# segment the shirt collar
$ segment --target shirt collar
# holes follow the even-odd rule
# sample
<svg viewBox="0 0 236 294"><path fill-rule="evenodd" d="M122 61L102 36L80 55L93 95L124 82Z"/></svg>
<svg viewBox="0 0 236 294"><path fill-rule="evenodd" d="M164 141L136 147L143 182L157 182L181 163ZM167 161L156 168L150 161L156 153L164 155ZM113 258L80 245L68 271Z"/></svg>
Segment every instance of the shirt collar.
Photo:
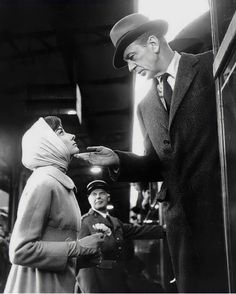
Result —
<svg viewBox="0 0 236 294"><path fill-rule="evenodd" d="M40 167L35 170L35 171L45 173L43 174L47 174L50 176L54 178L64 186L68 189L72 190L72 189L76 188L74 183L73 180L64 173L57 168L53 166L46 166L44 167Z"/></svg>
<svg viewBox="0 0 236 294"><path fill-rule="evenodd" d="M179 63L181 55L177 52L175 51L174 55L166 71L166 72L170 74L170 76L174 78L175 79L176 79Z"/></svg>
<svg viewBox="0 0 236 294"><path fill-rule="evenodd" d="M162 73L159 73L155 76L158 82L160 82L161 78L164 73L169 73L169 74L172 78L176 79L179 63L181 56L178 52L174 51L174 55L169 65L168 66L166 71Z"/></svg>
<svg viewBox="0 0 236 294"><path fill-rule="evenodd" d="M97 210L93 208L93 210L105 218L106 218L106 217L108 214L108 212L104 213Z"/></svg>

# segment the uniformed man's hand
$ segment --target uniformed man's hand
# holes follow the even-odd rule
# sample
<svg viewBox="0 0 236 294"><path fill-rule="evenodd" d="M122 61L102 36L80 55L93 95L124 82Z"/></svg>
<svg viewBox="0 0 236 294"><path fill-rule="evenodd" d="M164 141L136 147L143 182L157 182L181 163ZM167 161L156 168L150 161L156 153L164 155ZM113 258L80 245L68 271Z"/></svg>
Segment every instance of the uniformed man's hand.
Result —
<svg viewBox="0 0 236 294"><path fill-rule="evenodd" d="M102 146L92 146L94 147L89 147L87 148L88 152L84 153L75 154L74 157L86 162L92 165L105 166L118 166L119 164L119 158L117 154L112 150L106 147Z"/></svg>

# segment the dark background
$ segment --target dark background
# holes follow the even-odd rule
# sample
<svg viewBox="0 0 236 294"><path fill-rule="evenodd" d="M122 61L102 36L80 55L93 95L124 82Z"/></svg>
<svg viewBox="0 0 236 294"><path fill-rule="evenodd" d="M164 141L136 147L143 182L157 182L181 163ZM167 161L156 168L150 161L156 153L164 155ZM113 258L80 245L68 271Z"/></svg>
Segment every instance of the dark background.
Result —
<svg viewBox="0 0 236 294"><path fill-rule="evenodd" d="M21 137L25 130L41 116L56 115L60 117L66 130L75 134L81 151L90 145L104 145L113 149L126 150L131 150L133 113L133 76L129 74L127 69L115 70L112 65L112 58L114 49L109 37L109 32L115 22L127 14L136 12L137 0L102 0L52 1L34 0L4 1L0 0L0 188L10 194L10 228L14 222L19 198L29 173L21 164ZM175 49L188 52L199 52L211 48L210 16L208 13L182 31L170 45ZM81 166L73 159L69 173L78 188L77 197L83 214L88 210L88 204L85 189L88 182L96 178L103 178L109 181L106 168L98 175L92 175L88 166ZM114 208L113 214L128 222L129 210L129 183L111 183L112 189L112 201ZM78 84L81 92L82 100L82 123L76 115L68 115L68 110L76 110L76 84Z"/></svg>

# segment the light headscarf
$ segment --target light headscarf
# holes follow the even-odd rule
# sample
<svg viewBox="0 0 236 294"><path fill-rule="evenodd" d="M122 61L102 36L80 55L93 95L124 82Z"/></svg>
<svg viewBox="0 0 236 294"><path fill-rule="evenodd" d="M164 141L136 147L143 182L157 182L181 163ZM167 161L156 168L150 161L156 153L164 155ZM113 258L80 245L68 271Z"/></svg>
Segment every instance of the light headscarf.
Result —
<svg viewBox="0 0 236 294"><path fill-rule="evenodd" d="M22 162L24 166L32 170L38 167L47 166L57 166L67 170L67 168L71 158L71 155L67 147L64 143L51 128L43 118L39 118L33 125L23 136L22 141Z"/></svg>

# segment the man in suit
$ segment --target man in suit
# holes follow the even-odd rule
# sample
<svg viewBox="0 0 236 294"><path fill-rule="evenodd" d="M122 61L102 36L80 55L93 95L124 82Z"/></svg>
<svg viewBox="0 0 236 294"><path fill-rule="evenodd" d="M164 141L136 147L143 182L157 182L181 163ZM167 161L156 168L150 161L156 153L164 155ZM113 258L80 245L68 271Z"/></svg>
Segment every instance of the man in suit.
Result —
<svg viewBox="0 0 236 294"><path fill-rule="evenodd" d="M101 232L106 235L104 244L101 249L102 255L102 259L100 265L93 267L80 269L77 276L77 280L80 290L84 293L124 293L131 292L129 285L128 277L125 270L125 256L126 258L125 242L134 239L158 239L163 238L165 234L162 226L156 225L148 225L136 226L129 224L122 223L118 218L109 215L107 208L110 198L110 186L104 181L100 180L96 180L89 183L87 187L88 200L91 206L89 212L82 217L81 229L79 233L79 238L81 238L92 234L95 232ZM163 289L156 283L156 291L159 292ZM145 291L148 292L148 287Z"/></svg>
<svg viewBox="0 0 236 294"><path fill-rule="evenodd" d="M163 181L162 189L159 193L159 201L163 202L165 220L167 227L167 238L175 276L179 292L228 292L221 195L221 179L218 143L215 89L212 71L213 57L211 52L195 55L175 52L169 46L164 37L168 26L164 20L149 21L146 17L140 14L132 14L123 18L114 25L110 33L111 39L115 47L115 52L113 62L116 69L128 65L128 69L132 72L153 80L153 85L148 93L138 106L138 115L145 142L145 156L138 156L128 152L114 151L102 146L88 148L89 153L81 155L82 159L94 164L109 166L113 177L120 181Z"/></svg>

